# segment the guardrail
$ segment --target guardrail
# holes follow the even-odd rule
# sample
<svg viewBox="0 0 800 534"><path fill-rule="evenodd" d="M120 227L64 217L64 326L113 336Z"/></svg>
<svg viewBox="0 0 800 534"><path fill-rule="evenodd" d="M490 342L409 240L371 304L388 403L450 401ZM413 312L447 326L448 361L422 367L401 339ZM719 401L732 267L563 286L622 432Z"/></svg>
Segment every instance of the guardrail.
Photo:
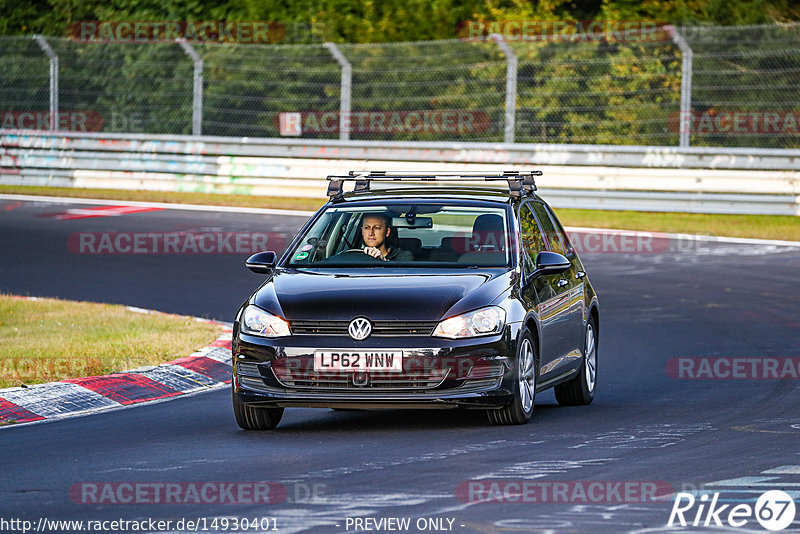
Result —
<svg viewBox="0 0 800 534"><path fill-rule="evenodd" d="M113 134L0 131L0 184L212 192L325 198L324 176L356 169L451 171L468 172L534 168L545 172L537 181L543 195L556 207L599 209L800 215L800 150L683 148L628 146L333 141Z"/></svg>

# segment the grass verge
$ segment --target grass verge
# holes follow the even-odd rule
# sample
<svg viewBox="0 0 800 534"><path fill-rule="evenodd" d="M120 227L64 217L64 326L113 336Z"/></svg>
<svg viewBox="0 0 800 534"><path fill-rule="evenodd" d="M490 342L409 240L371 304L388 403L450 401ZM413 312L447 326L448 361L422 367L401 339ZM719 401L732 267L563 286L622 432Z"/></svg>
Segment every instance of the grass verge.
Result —
<svg viewBox="0 0 800 534"><path fill-rule="evenodd" d="M556 209L557 214L565 226L578 226L693 234L800 241L800 217L786 216L673 213L561 209ZM0 185L0 193L59 196L78 198L94 198L125 201L138 201L212 205L300 210L316 210L324 203L325 199L269 197L204 193L143 191L16 186Z"/></svg>
<svg viewBox="0 0 800 534"><path fill-rule="evenodd" d="M41 383L79 377L101 375L147 365L154 365L187 355L215 340L221 331L220 326L175 315L142 313L129 310L125 306L51 299L27 300L8 295L0 295L0 388Z"/></svg>

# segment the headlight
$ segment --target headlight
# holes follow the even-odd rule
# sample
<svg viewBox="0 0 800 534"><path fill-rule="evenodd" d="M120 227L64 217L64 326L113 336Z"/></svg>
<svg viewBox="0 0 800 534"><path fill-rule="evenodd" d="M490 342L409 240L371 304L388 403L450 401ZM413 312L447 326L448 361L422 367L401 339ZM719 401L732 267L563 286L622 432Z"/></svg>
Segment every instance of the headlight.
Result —
<svg viewBox="0 0 800 534"><path fill-rule="evenodd" d="M253 305L249 305L245 309L242 315L241 326L243 332L250 334L272 338L287 336L291 335L288 322Z"/></svg>
<svg viewBox="0 0 800 534"><path fill-rule="evenodd" d="M503 330L505 319L505 312L501 307L491 306L464 314L452 317L440 322L434 331L433 336L453 339L473 337L481 336L498 333Z"/></svg>

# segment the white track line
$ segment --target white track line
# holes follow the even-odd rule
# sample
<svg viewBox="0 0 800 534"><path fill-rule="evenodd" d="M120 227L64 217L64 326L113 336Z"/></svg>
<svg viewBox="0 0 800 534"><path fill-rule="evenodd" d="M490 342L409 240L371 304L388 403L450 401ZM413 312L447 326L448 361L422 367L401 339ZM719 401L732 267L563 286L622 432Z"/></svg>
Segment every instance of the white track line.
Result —
<svg viewBox="0 0 800 534"><path fill-rule="evenodd" d="M93 199L28 195L0 194L0 200L11 200L37 202L104 205L120 205L178 210L224 212L254 214L267 214L309 217L316 211L285 210L281 209L254 208L227 206L216 206L189 204L185 204L150 202L119 200Z"/></svg>

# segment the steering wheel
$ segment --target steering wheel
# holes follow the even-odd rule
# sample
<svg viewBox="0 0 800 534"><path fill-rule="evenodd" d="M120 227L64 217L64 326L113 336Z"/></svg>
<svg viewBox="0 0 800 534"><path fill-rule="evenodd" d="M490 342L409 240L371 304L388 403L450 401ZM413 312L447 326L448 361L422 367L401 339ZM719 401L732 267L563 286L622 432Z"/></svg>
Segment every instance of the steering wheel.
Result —
<svg viewBox="0 0 800 534"><path fill-rule="evenodd" d="M364 253L363 249L355 248L344 250L329 258L329 259L351 255L346 259L349 261L353 261L357 263L382 262L384 261L379 258L376 258L368 254Z"/></svg>

